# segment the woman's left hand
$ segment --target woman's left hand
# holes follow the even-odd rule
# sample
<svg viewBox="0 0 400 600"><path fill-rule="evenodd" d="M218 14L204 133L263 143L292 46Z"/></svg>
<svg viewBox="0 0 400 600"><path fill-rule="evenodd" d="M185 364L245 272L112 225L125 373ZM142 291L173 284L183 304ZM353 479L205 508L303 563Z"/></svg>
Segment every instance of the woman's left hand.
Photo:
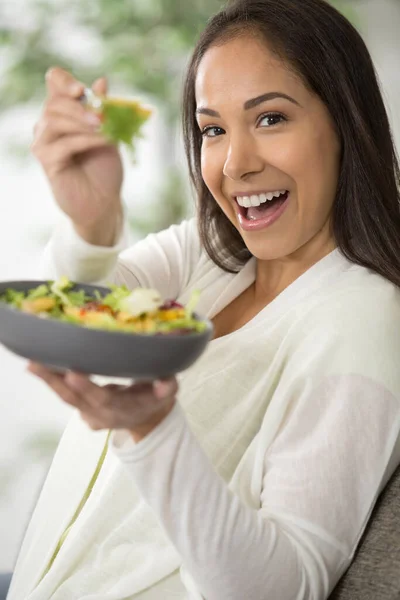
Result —
<svg viewBox="0 0 400 600"><path fill-rule="evenodd" d="M109 429L125 429L129 430L134 440L139 441L154 429L167 416L174 406L178 389L176 378L165 379L152 382L138 382L128 386L111 384L99 386L92 382L88 376L71 371L63 374L56 373L39 364L31 362L28 367L29 371L43 380L63 401L79 410L82 417L92 430Z"/></svg>

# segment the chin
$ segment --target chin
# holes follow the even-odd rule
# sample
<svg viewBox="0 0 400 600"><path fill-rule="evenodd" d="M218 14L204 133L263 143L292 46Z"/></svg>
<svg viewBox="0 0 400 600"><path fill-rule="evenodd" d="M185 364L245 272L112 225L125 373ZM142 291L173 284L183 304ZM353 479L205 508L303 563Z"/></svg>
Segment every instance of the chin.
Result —
<svg viewBox="0 0 400 600"><path fill-rule="evenodd" d="M293 244L293 240L281 240L283 239L276 240L269 238L264 235L264 239L254 240L254 233L250 240L248 235L244 235L240 232L243 240L250 253L259 260L264 261L269 261L283 259L294 253L298 249L298 245ZM260 239L261 237L263 232L260 232Z"/></svg>

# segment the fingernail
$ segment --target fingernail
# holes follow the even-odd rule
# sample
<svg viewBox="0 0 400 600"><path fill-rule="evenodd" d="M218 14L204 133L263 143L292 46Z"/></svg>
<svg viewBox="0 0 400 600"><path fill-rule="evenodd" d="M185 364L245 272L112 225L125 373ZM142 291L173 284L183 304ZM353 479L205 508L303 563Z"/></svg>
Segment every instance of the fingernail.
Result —
<svg viewBox="0 0 400 600"><path fill-rule="evenodd" d="M78 391L82 388L82 385L84 382L82 377L74 372L68 372L65 377L65 380L67 384L68 385L75 390Z"/></svg>
<svg viewBox="0 0 400 600"><path fill-rule="evenodd" d="M40 365L36 364L33 364L28 366L27 370L29 373L34 375L38 377L43 377L45 373L45 369Z"/></svg>
<svg viewBox="0 0 400 600"><path fill-rule="evenodd" d="M91 112L86 112L84 116L84 118L85 122L91 125L99 127L101 125L101 121L99 117L95 114Z"/></svg>
<svg viewBox="0 0 400 600"><path fill-rule="evenodd" d="M92 85L92 89L96 87L101 84L103 86L107 87L108 81L107 83L107 78L103 76L95 80Z"/></svg>
<svg viewBox="0 0 400 600"><path fill-rule="evenodd" d="M154 385L154 388L156 396L160 399L162 399L167 397L172 393L173 387L172 383L168 381L156 381Z"/></svg>
<svg viewBox="0 0 400 600"><path fill-rule="evenodd" d="M81 95L83 93L83 89L84 89L83 85L78 83L73 83L72 85L71 83L70 89L69 87L71 94L73 94L75 96Z"/></svg>

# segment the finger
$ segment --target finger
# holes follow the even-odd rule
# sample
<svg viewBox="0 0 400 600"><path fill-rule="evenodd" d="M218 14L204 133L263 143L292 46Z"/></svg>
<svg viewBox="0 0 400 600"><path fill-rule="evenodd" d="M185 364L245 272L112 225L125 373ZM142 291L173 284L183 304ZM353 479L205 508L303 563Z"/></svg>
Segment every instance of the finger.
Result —
<svg viewBox="0 0 400 600"><path fill-rule="evenodd" d="M104 406L109 402L113 393L105 388L94 383L87 376L71 371L66 374L65 379L66 385L73 391L83 397L86 403L93 408Z"/></svg>
<svg viewBox="0 0 400 600"><path fill-rule="evenodd" d="M100 121L93 115L87 115L93 118L80 121L66 117L53 117L50 119L43 118L36 129L32 147L32 151L35 152L38 147L46 146L58 140L62 137L68 135L72 135L89 134L98 131L100 126Z"/></svg>
<svg viewBox="0 0 400 600"><path fill-rule="evenodd" d="M73 98L69 98L62 96L57 96L50 99L46 102L43 115L46 119L55 116L59 116L73 118L79 121L84 120L86 114L95 114L91 111L88 111L81 102Z"/></svg>
<svg viewBox="0 0 400 600"><path fill-rule="evenodd" d="M162 399L170 398L175 396L178 390L178 386L176 378L170 378L168 379L158 380L153 383L153 387L154 393L157 398Z"/></svg>
<svg viewBox="0 0 400 600"><path fill-rule="evenodd" d="M100 421L93 415L81 412L80 415L81 417L86 423L93 431L98 431L104 429L113 429L113 427L108 425L107 423Z"/></svg>
<svg viewBox="0 0 400 600"><path fill-rule="evenodd" d="M136 407L136 410L142 414L142 416L154 414L154 412L158 412L162 406L169 402L176 395L175 386L169 387L167 395L157 396L155 392L155 383L149 382L132 383L133 384L115 392L112 399L114 408L119 414L124 414L133 401ZM162 391L163 395L167 390L165 388Z"/></svg>
<svg viewBox="0 0 400 600"><path fill-rule="evenodd" d="M127 386L125 385L113 384L107 384L103 386L104 388L110 391L117 392L115 391L120 391L124 389L126 389Z"/></svg>
<svg viewBox="0 0 400 600"><path fill-rule="evenodd" d="M96 149L105 148L109 147L110 143L98 132L93 134L80 134L63 137L49 145L40 145L35 147L34 154L46 169L50 170L54 167L57 172L66 166L74 156Z"/></svg>
<svg viewBox="0 0 400 600"><path fill-rule="evenodd" d="M79 98L83 93L85 86L73 77L70 73L59 67L52 67L47 71L45 76L48 93L50 97L59 95L68 96L74 98Z"/></svg>
<svg viewBox="0 0 400 600"><path fill-rule="evenodd" d="M34 139L35 143L40 142L39 137L47 130L56 130L57 126L57 119L63 119L59 121L61 125L69 120L71 124L75 122L76 128L85 131L101 125L101 119L94 112L86 110L82 104L78 100L58 96L48 101L43 112L41 117L34 127ZM60 126L60 136L68 132L72 132L71 128Z"/></svg>
<svg viewBox="0 0 400 600"><path fill-rule="evenodd" d="M108 90L108 86L107 79L104 77L98 79L93 83L92 88L95 94L102 95L106 95Z"/></svg>
<svg viewBox="0 0 400 600"><path fill-rule="evenodd" d="M40 378L66 403L80 410L84 410L86 408L85 403L81 397L67 386L64 381L64 375L56 373L46 368L42 365L35 363L30 363L28 367L28 371Z"/></svg>

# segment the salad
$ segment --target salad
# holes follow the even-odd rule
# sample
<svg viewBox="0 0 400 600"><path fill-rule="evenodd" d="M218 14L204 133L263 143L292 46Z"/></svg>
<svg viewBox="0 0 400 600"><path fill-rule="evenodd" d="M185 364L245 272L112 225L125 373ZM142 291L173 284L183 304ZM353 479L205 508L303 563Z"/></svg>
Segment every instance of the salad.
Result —
<svg viewBox="0 0 400 600"><path fill-rule="evenodd" d="M92 297L83 290L74 289L75 284L65 277L57 281L51 281L24 292L9 288L0 296L0 300L17 310L44 318L52 319L85 327L121 332L143 334L189 334L206 330L206 323L195 318L193 311L199 299L199 291L194 291L186 307L173 300L163 301L157 290L142 288L130 290L125 286L109 285L111 292L104 296L96 289Z"/></svg>
<svg viewBox="0 0 400 600"><path fill-rule="evenodd" d="M138 101L123 98L95 95L92 90L86 88L81 100L88 110L96 112L100 117L102 123L101 132L112 142L116 143L120 142L126 144L132 152L134 149L134 139L140 137L140 131L153 112L141 105Z"/></svg>

